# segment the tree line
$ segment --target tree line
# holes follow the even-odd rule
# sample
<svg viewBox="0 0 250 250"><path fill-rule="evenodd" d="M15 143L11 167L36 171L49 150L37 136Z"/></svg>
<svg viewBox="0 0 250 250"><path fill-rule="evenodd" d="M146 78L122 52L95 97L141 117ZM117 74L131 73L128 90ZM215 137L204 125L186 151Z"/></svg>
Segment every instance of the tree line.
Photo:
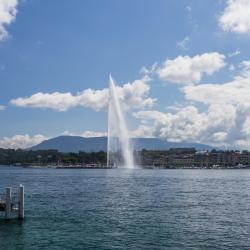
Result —
<svg viewBox="0 0 250 250"><path fill-rule="evenodd" d="M98 152L88 152L68 153L63 153L56 150L42 150L34 151L30 150L14 149L0 149L0 165L18 165L16 164L24 165L39 164L37 165L60 164L106 164L107 159L106 152L102 151Z"/></svg>

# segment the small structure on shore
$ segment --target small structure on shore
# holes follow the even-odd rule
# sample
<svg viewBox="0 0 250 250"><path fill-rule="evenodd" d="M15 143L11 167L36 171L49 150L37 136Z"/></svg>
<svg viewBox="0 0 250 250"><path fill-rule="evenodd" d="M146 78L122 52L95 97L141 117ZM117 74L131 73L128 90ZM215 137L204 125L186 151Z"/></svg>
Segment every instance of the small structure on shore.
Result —
<svg viewBox="0 0 250 250"><path fill-rule="evenodd" d="M12 196L12 188L10 187L6 187L5 190L5 194L0 195L0 212L5 212L5 218L6 220L10 220L12 218L12 214L15 213L19 214L18 215L18 219L22 220L23 218L24 220L24 186L22 185L20 185L17 190L17 198L17 202Z"/></svg>

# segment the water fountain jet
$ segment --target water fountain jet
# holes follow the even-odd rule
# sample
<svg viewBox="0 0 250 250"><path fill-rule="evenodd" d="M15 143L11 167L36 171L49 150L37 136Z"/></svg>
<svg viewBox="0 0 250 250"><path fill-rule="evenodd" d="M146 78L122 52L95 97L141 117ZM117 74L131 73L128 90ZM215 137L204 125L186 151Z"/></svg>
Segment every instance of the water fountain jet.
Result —
<svg viewBox="0 0 250 250"><path fill-rule="evenodd" d="M124 115L124 112L118 96L116 84L111 75L110 74L109 81L109 93L108 116L108 128L107 151L107 166L113 165L119 167L117 166L122 166L128 168L134 168L133 150L130 142L129 133Z"/></svg>

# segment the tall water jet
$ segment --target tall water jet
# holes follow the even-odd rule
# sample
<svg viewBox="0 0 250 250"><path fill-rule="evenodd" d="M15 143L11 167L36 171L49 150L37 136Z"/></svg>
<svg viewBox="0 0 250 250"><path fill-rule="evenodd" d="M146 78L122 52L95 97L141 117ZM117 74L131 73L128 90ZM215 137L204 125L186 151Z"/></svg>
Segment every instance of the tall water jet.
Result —
<svg viewBox="0 0 250 250"><path fill-rule="evenodd" d="M109 94L108 117L108 129L107 152L107 166L113 165L116 166L122 166L128 168L133 168L134 166L133 152L125 119L123 110L118 97L116 84L110 74L109 81Z"/></svg>

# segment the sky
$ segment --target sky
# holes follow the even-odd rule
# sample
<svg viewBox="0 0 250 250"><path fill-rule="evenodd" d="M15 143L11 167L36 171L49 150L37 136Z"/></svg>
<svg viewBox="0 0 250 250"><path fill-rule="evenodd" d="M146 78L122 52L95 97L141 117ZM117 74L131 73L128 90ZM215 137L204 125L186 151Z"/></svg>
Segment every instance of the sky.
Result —
<svg viewBox="0 0 250 250"><path fill-rule="evenodd" d="M125 111L131 136L136 137L159 137L169 141L182 142L198 142L216 146L250 149L250 1L246 0L184 0L180 1L172 0L101 0L0 0L0 148L26 148L49 138L61 135L102 136L106 134L107 128L108 78L110 73L116 81L119 98Z"/></svg>

